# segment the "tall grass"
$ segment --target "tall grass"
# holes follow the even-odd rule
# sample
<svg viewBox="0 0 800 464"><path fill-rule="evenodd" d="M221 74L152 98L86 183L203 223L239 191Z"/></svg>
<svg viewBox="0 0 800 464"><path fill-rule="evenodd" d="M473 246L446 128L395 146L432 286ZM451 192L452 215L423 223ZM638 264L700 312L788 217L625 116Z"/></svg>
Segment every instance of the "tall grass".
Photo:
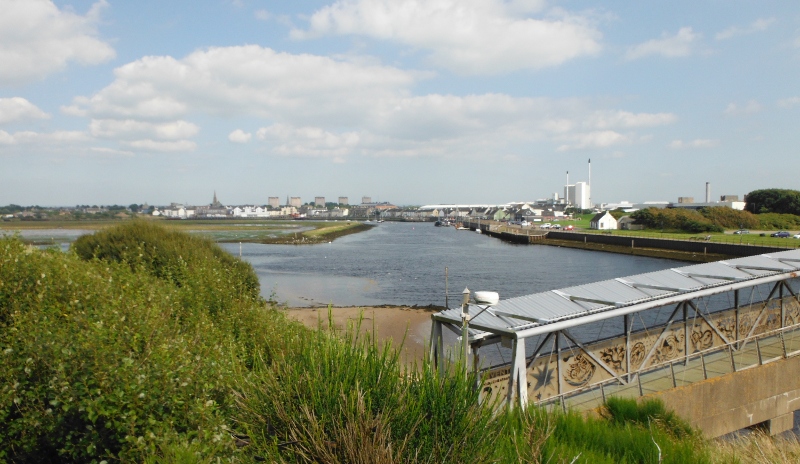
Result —
<svg viewBox="0 0 800 464"><path fill-rule="evenodd" d="M493 454L492 411L489 404L480 404L474 378L464 374L441 376L426 362L421 368L404 369L399 361L399 352L388 345L380 347L376 341L360 337L358 327L353 327L334 337L332 325L296 342L295 349L273 359L271 363L260 362L256 368L268 375L253 375L239 393L242 425L254 439L253 448L271 459L285 459L310 462L490 462Z"/></svg>
<svg viewBox="0 0 800 464"><path fill-rule="evenodd" d="M800 462L800 442L797 437L771 437L761 432L757 432L731 441L720 441L715 444L715 451L712 463L717 464L792 464Z"/></svg>

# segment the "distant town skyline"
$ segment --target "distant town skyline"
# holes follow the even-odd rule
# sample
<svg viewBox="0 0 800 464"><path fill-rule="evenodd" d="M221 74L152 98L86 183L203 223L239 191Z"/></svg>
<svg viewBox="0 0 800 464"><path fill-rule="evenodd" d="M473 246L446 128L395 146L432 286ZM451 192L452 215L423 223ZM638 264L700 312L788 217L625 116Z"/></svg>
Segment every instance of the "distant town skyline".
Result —
<svg viewBox="0 0 800 464"><path fill-rule="evenodd" d="M563 195L566 170L571 184L589 181L587 161L592 160L591 203L675 201L680 197L704 198L706 181L712 184L712 199L767 188L798 188L800 122L800 3L773 0L716 2L643 2L584 0L331 0L298 3L273 0L220 0L202 5L185 0L124 2L113 0L0 0L0 204L40 205L208 203L213 190L227 204L266 204L269 196L335 199L344 195L355 201L363 196L400 205L435 203L507 203Z"/></svg>

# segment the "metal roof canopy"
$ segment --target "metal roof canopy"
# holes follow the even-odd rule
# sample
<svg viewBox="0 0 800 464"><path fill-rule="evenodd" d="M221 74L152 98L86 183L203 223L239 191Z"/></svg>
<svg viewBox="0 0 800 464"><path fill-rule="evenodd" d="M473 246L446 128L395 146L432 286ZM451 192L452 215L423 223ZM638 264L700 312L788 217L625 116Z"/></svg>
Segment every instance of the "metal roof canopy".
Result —
<svg viewBox="0 0 800 464"><path fill-rule="evenodd" d="M800 249L669 269L502 300L496 306L488 308L473 304L469 306L471 339L475 341L499 335L516 339L521 339L649 309L798 276L800 269ZM461 308L457 307L432 315L434 321L461 326Z"/></svg>

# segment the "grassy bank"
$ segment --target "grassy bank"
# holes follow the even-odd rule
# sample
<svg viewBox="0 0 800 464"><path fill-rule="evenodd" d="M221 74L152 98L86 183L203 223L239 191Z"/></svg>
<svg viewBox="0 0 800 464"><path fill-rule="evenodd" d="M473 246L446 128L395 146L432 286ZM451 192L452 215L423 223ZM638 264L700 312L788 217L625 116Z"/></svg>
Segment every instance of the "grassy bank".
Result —
<svg viewBox="0 0 800 464"><path fill-rule="evenodd" d="M372 226L358 221L307 221L248 219L202 220L168 220L161 218L144 217L135 221L158 224L167 229L188 232L205 237L213 241L221 243L306 244L326 243L347 235L369 230ZM130 220L101 220L61 221L57 220L35 221L16 221L0 223L0 235L12 235L15 231L38 230L86 230L95 231L115 227L131 221ZM56 245L69 240L55 232L53 237L24 238L23 242L34 245Z"/></svg>
<svg viewBox="0 0 800 464"><path fill-rule="evenodd" d="M326 325L312 331L292 322L258 295L258 283L251 267L226 254L208 240L143 222L133 222L78 240L69 253L31 248L14 238L0 239L0 462L323 462L426 463L455 462L643 463L660 462L711 462L710 445L656 403L639 406L630 401L611 402L601 417L586 418L575 413L550 413L537 408L507 411L478 401L477 379L457 368L443 377L429 364L405 369L394 347L361 337L357 328L339 331Z"/></svg>
<svg viewBox="0 0 800 464"><path fill-rule="evenodd" d="M279 244L290 244L295 245L327 243L340 237L365 231L370 229L374 226L358 222L338 223L302 223L313 229L296 232L283 233L278 235L268 235L260 237L244 238L229 238L217 240L220 242L227 243L243 242L248 243Z"/></svg>
<svg viewBox="0 0 800 464"><path fill-rule="evenodd" d="M612 245L597 243L566 240L551 239L547 239L533 242L535 244L588 250L609 252L621 254L679 260L689 262L711 262L731 258L727 255L708 253L697 253L674 250L621 246Z"/></svg>

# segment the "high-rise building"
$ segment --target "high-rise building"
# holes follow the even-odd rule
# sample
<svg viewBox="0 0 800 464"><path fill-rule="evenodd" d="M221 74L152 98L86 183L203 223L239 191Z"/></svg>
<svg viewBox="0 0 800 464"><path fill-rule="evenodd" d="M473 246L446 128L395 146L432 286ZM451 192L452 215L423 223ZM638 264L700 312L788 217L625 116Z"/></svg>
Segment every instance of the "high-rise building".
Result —
<svg viewBox="0 0 800 464"><path fill-rule="evenodd" d="M302 204L301 197L290 197L288 206L292 206L298 208L302 206Z"/></svg>
<svg viewBox="0 0 800 464"><path fill-rule="evenodd" d="M321 196L316 196L314 202L315 206L320 207L325 207L325 197Z"/></svg>
<svg viewBox="0 0 800 464"><path fill-rule="evenodd" d="M280 206L280 204L279 197L269 197L268 200L268 205L273 208L279 208Z"/></svg>
<svg viewBox="0 0 800 464"><path fill-rule="evenodd" d="M345 197L340 196L338 199L338 203L342 205L349 205L349 198L345 196Z"/></svg>
<svg viewBox="0 0 800 464"><path fill-rule="evenodd" d="M372 200L370 196L362 196L362 204L371 204L372 202Z"/></svg>

